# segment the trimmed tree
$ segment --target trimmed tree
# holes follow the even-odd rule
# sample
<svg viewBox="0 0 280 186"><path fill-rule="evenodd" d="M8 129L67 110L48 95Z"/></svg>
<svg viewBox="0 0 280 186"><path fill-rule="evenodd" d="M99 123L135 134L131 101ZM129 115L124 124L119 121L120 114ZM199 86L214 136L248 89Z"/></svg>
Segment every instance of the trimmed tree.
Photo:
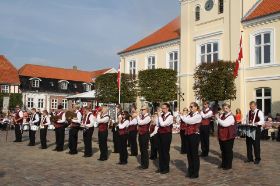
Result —
<svg viewBox="0 0 280 186"><path fill-rule="evenodd" d="M176 71L169 69L151 69L147 70L144 70L139 72L138 79L138 84L140 92L140 96L143 96L147 101L155 103L156 102L163 102L172 101L177 99L177 88L176 84L177 80L177 75Z"/></svg>
<svg viewBox="0 0 280 186"><path fill-rule="evenodd" d="M99 102L106 103L118 103L118 96L117 77L117 73L109 73L100 76L96 78L95 84L96 92L96 98ZM121 102L124 103L130 103L135 102L137 94L135 87L136 82L130 75L126 74L121 74Z"/></svg>
<svg viewBox="0 0 280 186"><path fill-rule="evenodd" d="M193 88L194 91L197 98L202 100L215 101L232 100L236 99L236 93L235 78L233 74L235 66L235 63L231 62L219 61L221 62L208 63L204 63L200 65L196 68L194 76L195 82Z"/></svg>
<svg viewBox="0 0 280 186"><path fill-rule="evenodd" d="M11 94L5 93L0 93L0 107L2 110L3 102L3 97L5 96L9 96L10 98L9 103L9 107L10 109L14 109L16 106L17 105L22 106L23 102L22 104L22 94L20 93L15 93Z"/></svg>

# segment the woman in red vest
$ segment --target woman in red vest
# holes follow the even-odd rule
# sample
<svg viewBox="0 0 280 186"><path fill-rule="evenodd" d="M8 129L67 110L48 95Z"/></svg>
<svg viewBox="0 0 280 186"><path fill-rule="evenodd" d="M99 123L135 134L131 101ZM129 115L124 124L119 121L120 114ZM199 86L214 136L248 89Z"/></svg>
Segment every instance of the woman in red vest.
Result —
<svg viewBox="0 0 280 186"><path fill-rule="evenodd" d="M129 120L130 116L128 112L126 111L124 111L120 116L118 119L119 119L118 125L119 131L118 129L119 135L119 162L118 164L122 165L127 164L128 155L127 146L128 132L127 128L129 125Z"/></svg>
<svg viewBox="0 0 280 186"><path fill-rule="evenodd" d="M188 162L188 171L186 176L192 178L190 179L198 178L199 176L200 158L199 160L198 150L200 138L199 133L199 127L201 123L202 119L202 118L199 111L199 107L197 103L193 102L190 105L190 113L187 115L180 115L181 119L185 124L185 136L186 150Z"/></svg>
<svg viewBox="0 0 280 186"><path fill-rule="evenodd" d="M225 103L222 105L223 113L220 115L216 114L216 119L218 123L218 137L221 151L222 155L222 163L219 167L219 168L223 168L224 170L228 170L232 168L233 152L233 148L234 140L236 136L236 132L235 121L233 114L231 112L231 107L229 104Z"/></svg>

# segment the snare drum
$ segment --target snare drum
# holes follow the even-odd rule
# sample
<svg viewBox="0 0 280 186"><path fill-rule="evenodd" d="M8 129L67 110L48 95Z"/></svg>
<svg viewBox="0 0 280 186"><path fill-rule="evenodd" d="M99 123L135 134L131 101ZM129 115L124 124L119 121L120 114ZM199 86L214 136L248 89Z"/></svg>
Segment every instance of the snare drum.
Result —
<svg viewBox="0 0 280 186"><path fill-rule="evenodd" d="M37 131L38 130L38 126L34 125L32 125L30 129L33 131Z"/></svg>
<svg viewBox="0 0 280 186"><path fill-rule="evenodd" d="M22 129L24 131L29 131L30 127L30 125L28 124L23 124Z"/></svg>
<svg viewBox="0 0 280 186"><path fill-rule="evenodd" d="M55 126L51 124L52 125L48 125L48 130L54 130L55 128Z"/></svg>

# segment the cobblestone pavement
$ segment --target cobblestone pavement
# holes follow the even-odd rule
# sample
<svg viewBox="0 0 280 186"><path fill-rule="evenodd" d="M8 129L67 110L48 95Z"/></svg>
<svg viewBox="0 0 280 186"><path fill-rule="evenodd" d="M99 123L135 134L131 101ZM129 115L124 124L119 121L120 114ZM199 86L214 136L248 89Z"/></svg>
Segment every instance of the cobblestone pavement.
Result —
<svg viewBox="0 0 280 186"><path fill-rule="evenodd" d="M95 130L93 142L94 154L92 158L83 158L83 151L82 132L79 133L79 142L78 147L79 153L76 155L65 154L68 152L66 139L65 151L61 152L55 152L51 150L54 148L54 131L48 131L48 149L45 150L39 149L39 133L36 134L37 145L33 147L27 146L28 142L28 132L23 133L23 143L13 143L14 137L14 131L10 131L6 143L6 132L0 131L0 185L19 185L23 186L28 185L246 185L280 185L280 143L272 141L262 141L261 145L262 149L262 160L260 165L248 164L243 163L246 153L245 143L244 139L235 139L234 152L233 169L229 171L224 171L216 167L221 163L219 146L215 137L211 137L211 151L208 158L201 158L200 177L194 181L185 177L186 167L186 155L180 155L179 150L180 142L179 135L173 135L171 151L171 165L169 174L163 175L155 173L156 169L157 161L150 161L150 166L148 170L138 170L139 158L133 157L129 157L127 165L117 165L119 155L112 153L112 139L110 134L109 139L109 160L105 162L98 161L99 155L97 140L97 133Z"/></svg>

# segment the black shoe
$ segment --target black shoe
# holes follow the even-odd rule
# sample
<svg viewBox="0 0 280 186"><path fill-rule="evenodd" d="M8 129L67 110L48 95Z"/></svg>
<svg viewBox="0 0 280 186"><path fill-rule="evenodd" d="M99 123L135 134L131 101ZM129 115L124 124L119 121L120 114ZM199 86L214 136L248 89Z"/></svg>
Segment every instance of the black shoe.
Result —
<svg viewBox="0 0 280 186"><path fill-rule="evenodd" d="M180 152L180 154L188 154L185 152Z"/></svg>
<svg viewBox="0 0 280 186"><path fill-rule="evenodd" d="M256 160L255 159L254 164L259 164L260 162L260 160Z"/></svg>
<svg viewBox="0 0 280 186"><path fill-rule="evenodd" d="M229 170L233 168L230 167L224 167L223 170Z"/></svg>
<svg viewBox="0 0 280 186"><path fill-rule="evenodd" d="M202 153L198 156L203 157L207 157L209 155L205 153Z"/></svg>
<svg viewBox="0 0 280 186"><path fill-rule="evenodd" d="M15 142L23 142L20 140L14 140L16 141L12 141Z"/></svg>
<svg viewBox="0 0 280 186"><path fill-rule="evenodd" d="M58 149L55 151L60 152L64 151L62 150L64 149Z"/></svg>
<svg viewBox="0 0 280 186"><path fill-rule="evenodd" d="M250 160L248 159L243 162L245 163L249 163L254 161L252 160Z"/></svg>
<svg viewBox="0 0 280 186"><path fill-rule="evenodd" d="M164 170L166 171L161 171L160 174L165 174L169 173L169 170Z"/></svg>
<svg viewBox="0 0 280 186"><path fill-rule="evenodd" d="M194 175L190 176L190 179L195 179L199 177L198 175Z"/></svg>
<svg viewBox="0 0 280 186"><path fill-rule="evenodd" d="M111 152L114 153L120 153L117 151L113 151L115 152Z"/></svg>
<svg viewBox="0 0 280 186"><path fill-rule="evenodd" d="M41 149L47 149L47 147L41 147Z"/></svg>
<svg viewBox="0 0 280 186"><path fill-rule="evenodd" d="M102 158L97 159L100 161L106 161L108 159Z"/></svg>
<svg viewBox="0 0 280 186"><path fill-rule="evenodd" d="M51 151L57 151L57 148L56 148Z"/></svg>
<svg viewBox="0 0 280 186"><path fill-rule="evenodd" d="M218 169L220 169L224 168L222 164L218 166Z"/></svg>
<svg viewBox="0 0 280 186"><path fill-rule="evenodd" d="M29 143L28 146L35 146L35 144Z"/></svg>
<svg viewBox="0 0 280 186"><path fill-rule="evenodd" d="M78 154L76 153L78 152L73 152L69 151L69 152L66 153L72 155Z"/></svg>
<svg viewBox="0 0 280 186"><path fill-rule="evenodd" d="M128 156L138 156L138 154L131 154Z"/></svg>

